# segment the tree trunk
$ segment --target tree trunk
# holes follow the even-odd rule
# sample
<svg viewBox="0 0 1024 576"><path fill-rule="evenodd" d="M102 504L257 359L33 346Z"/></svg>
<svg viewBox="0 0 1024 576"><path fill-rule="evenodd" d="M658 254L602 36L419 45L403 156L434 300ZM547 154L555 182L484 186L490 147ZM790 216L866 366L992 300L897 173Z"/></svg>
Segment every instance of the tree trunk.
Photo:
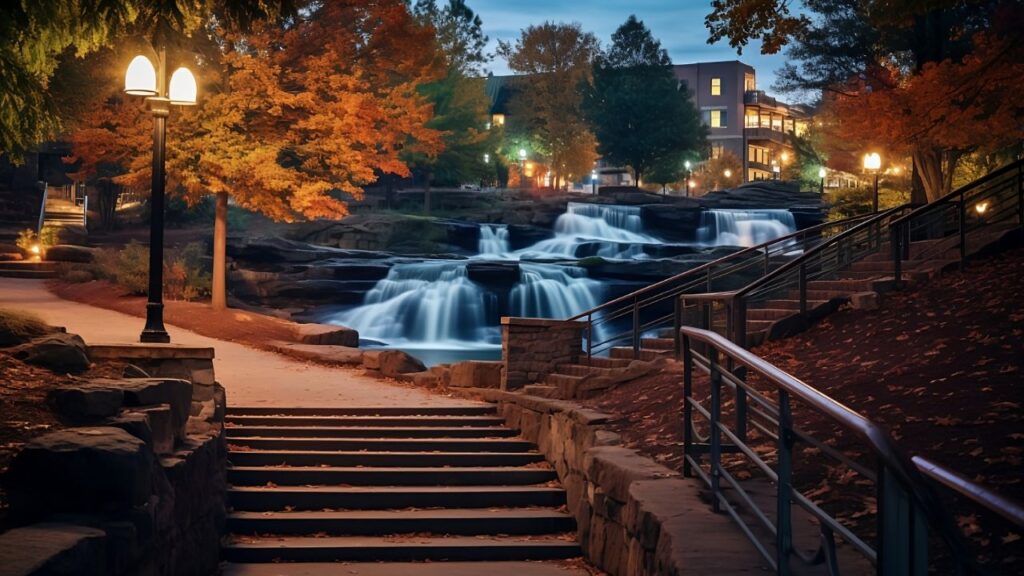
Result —
<svg viewBox="0 0 1024 576"><path fill-rule="evenodd" d="M946 180L943 170L943 155L941 151L933 148L915 150L913 157L913 163L922 184L928 202L932 202L940 198L944 194Z"/></svg>
<svg viewBox="0 0 1024 576"><path fill-rule="evenodd" d="M916 162L912 163L911 187L910 202L915 205L922 205L927 203L928 201Z"/></svg>
<svg viewBox="0 0 1024 576"><path fill-rule="evenodd" d="M228 193L224 192L216 192L214 242L211 306L215 310L223 310L227 308L226 299L226 245L227 223Z"/></svg>

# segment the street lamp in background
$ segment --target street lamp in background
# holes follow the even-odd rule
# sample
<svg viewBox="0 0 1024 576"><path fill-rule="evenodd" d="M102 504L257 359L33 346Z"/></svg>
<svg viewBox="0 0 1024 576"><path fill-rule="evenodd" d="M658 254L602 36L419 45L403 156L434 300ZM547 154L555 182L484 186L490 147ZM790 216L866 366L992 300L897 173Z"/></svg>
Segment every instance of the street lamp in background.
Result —
<svg viewBox="0 0 1024 576"><path fill-rule="evenodd" d="M153 150L150 206L151 214L149 257L149 281L146 324L140 336L140 342L167 343L171 340L163 324L163 304L162 299L164 219L166 119L169 115L171 105L192 105L196 104L197 88L196 81L191 71L183 67L176 69L167 83L165 50L160 48L157 55L157 68L146 56L138 55L129 64L125 77L125 93L145 98L153 117Z"/></svg>
<svg viewBox="0 0 1024 576"><path fill-rule="evenodd" d="M592 194L596 195L597 193L598 177L598 173L595 169L591 172L592 184Z"/></svg>
<svg viewBox="0 0 1024 576"><path fill-rule="evenodd" d="M863 159L863 166L866 171L874 174L873 212L877 213L879 209L879 175L881 164L881 156L877 153L866 153Z"/></svg>
<svg viewBox="0 0 1024 576"><path fill-rule="evenodd" d="M691 179L691 169L692 165L690 161L687 160L683 163L686 171L686 180L687 184L686 195L689 196L690 194L690 187L692 186Z"/></svg>
<svg viewBox="0 0 1024 576"><path fill-rule="evenodd" d="M527 156L527 152L525 148L520 148L518 152L520 163L520 188L525 190L525 163Z"/></svg>
<svg viewBox="0 0 1024 576"><path fill-rule="evenodd" d="M777 161L772 161L772 166L773 180L777 180L780 178L781 168Z"/></svg>
<svg viewBox="0 0 1024 576"><path fill-rule="evenodd" d="M824 186L825 180L827 173L826 168L823 166L819 168L818 174L820 179L820 188L819 192L822 196L824 192Z"/></svg>

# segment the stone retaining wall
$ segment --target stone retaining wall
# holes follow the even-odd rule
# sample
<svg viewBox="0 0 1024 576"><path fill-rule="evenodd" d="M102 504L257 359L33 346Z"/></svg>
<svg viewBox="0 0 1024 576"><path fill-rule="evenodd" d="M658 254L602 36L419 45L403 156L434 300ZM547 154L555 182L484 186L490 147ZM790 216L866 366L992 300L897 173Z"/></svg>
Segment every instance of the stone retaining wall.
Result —
<svg viewBox="0 0 1024 576"><path fill-rule="evenodd" d="M761 569L755 560L756 552L726 516L714 514L700 495L701 487L696 480L686 478L631 449L620 446L620 435L605 429L610 416L567 401L545 399L506 391L475 389L466 394L496 403L507 424L520 430L524 439L535 443L555 469L567 492L568 509L576 518L578 539L586 560L612 576L671 576L684 574L710 574L759 573Z"/></svg>
<svg viewBox="0 0 1024 576"><path fill-rule="evenodd" d="M554 371L557 365L577 362L582 353L583 322L528 318L502 317L502 358L505 368L502 378L502 390L515 390L539 381Z"/></svg>
<svg viewBox="0 0 1024 576"><path fill-rule="evenodd" d="M15 457L1 480L10 504L10 519L20 527L0 534L0 572L7 574L101 574L115 576L135 574L205 576L218 571L220 540L226 513L226 444L223 427L226 398L222 387L213 380L212 349L143 346L144 353L129 347L92 347L92 357L126 360L151 374L175 374L196 379L131 377L120 379L72 380L52 392L49 399L62 422L72 427L46 434L30 441Z"/></svg>

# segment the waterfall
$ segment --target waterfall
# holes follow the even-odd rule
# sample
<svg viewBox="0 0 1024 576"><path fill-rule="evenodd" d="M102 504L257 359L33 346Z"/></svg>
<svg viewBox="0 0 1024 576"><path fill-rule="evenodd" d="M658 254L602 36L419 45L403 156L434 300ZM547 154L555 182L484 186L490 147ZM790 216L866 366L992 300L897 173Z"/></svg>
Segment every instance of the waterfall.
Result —
<svg viewBox="0 0 1024 576"><path fill-rule="evenodd" d="M502 256L510 253L509 236L508 227L489 224L480 224L480 238L478 242L478 251L481 256Z"/></svg>
<svg viewBox="0 0 1024 576"><path fill-rule="evenodd" d="M427 343L441 347L456 345L500 344L500 334L496 326L487 325L488 307L495 306L495 297L484 288L468 279L465 263L454 261L436 261L394 265L383 279L367 294L363 305L332 317L328 321L357 329L363 338L388 342Z"/></svg>
<svg viewBox="0 0 1024 576"><path fill-rule="evenodd" d="M511 315L523 317L534 317L563 319L597 306L601 283L586 278L586 272L581 268L522 263L520 266L521 276L520 282L512 289L510 300Z"/></svg>
<svg viewBox="0 0 1024 576"><path fill-rule="evenodd" d="M792 212L782 209L746 210L715 210L706 210L701 216L701 226L697 232L698 241L702 244L717 246L735 246L750 247L788 234L797 230Z"/></svg>
<svg viewBox="0 0 1024 576"><path fill-rule="evenodd" d="M640 207L576 203L569 203L566 212L559 216L554 225L555 238L544 240L519 251L520 256L577 258L591 256L599 256L611 259L636 259L644 256L643 244L660 243L658 238L643 234Z"/></svg>

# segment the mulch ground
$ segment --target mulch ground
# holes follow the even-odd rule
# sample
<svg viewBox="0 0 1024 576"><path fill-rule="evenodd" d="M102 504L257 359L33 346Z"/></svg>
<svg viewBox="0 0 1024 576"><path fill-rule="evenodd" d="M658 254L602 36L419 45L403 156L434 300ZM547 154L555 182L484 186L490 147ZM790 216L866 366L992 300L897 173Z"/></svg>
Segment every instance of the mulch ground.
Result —
<svg viewBox="0 0 1024 576"><path fill-rule="evenodd" d="M1024 502L1024 342L1024 250L1016 249L971 265L966 271L948 274L914 290L886 295L877 311L842 309L804 333L782 341L765 343L754 352L852 409L885 426L908 454L925 456L1019 502ZM624 385L590 402L595 407L619 415L612 426L623 435L624 442L670 467L682 469L682 369L677 363L662 373ZM856 526L862 535L873 538L875 505L872 487L849 468L822 457L818 449L805 446L796 455L794 484L831 513ZM1019 529L961 502L951 502L958 525L980 552L980 559L1000 573L1024 573L1024 549ZM862 444L807 409L794 407L796 425L860 461L868 455ZM774 447L762 436L758 451L773 463ZM696 395L707 394L706 382L698 378ZM748 478L751 469L736 465L736 474ZM732 405L726 402L722 409L729 414Z"/></svg>
<svg viewBox="0 0 1024 576"><path fill-rule="evenodd" d="M252 312L234 309L214 310L207 303L164 300L164 317L165 323L183 328L208 337L242 344L259 349L268 350L268 342L276 340L285 341L295 341L294 324L278 318ZM146 297L132 295L118 285L105 281L95 281L71 284L55 280L48 283L48 288L60 298L144 318L146 314Z"/></svg>

